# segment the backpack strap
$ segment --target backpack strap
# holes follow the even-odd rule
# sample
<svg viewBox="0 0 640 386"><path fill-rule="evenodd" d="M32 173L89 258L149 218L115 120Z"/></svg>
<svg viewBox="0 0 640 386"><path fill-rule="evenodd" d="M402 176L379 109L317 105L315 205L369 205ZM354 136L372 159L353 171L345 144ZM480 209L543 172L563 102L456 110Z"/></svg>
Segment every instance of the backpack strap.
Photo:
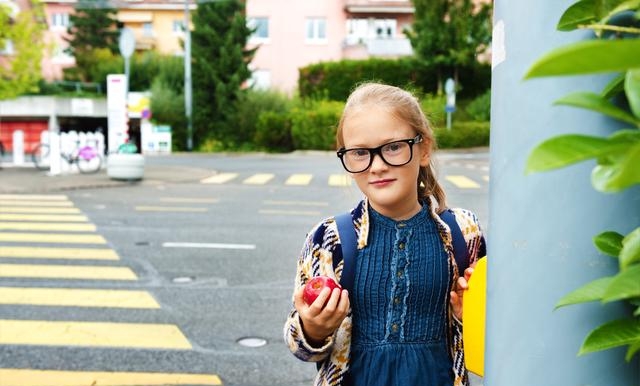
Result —
<svg viewBox="0 0 640 386"><path fill-rule="evenodd" d="M356 235L351 213L347 212L334 217L336 222L341 243L341 247L342 257L334 254L333 265L334 271L343 259L344 260L343 269L340 281L340 285L351 293L353 287L355 271L355 259L357 251ZM460 228L451 209L447 209L440 214L441 219L449 226L451 233L453 250L459 275L462 275L469 265L469 258L466 243L464 237Z"/></svg>
<svg viewBox="0 0 640 386"><path fill-rule="evenodd" d="M340 285L351 293L351 289L353 288L355 264L355 259L357 251L356 234L351 214L352 213L348 212L337 216L335 218L341 243L342 259L336 258L333 259L333 268L335 270L341 260L344 260L342 274L340 280Z"/></svg>
<svg viewBox="0 0 640 386"><path fill-rule="evenodd" d="M454 256L458 269L459 275L463 275L465 270L469 265L469 260L467 250L466 241L451 209L447 209L439 214L442 220L449 226L451 233Z"/></svg>

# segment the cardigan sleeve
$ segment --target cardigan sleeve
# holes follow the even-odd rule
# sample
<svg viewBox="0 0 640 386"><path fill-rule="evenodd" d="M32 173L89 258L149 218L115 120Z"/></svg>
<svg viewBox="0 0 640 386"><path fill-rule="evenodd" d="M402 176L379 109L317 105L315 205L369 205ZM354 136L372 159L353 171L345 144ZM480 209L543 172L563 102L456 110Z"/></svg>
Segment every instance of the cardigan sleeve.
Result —
<svg viewBox="0 0 640 386"><path fill-rule="evenodd" d="M335 278L332 262L332 251L337 241L335 233L330 225L335 224L332 220L324 220L313 228L307 236L297 262L297 267L295 281L295 290L305 285L308 280L315 276L326 275ZM314 347L307 341L302 328L302 322L292 300L292 307L284 327L284 339L291 352L298 358L304 361L313 362L323 361L330 353L334 342L333 336L328 337L321 347Z"/></svg>
<svg viewBox="0 0 640 386"><path fill-rule="evenodd" d="M476 260L486 256L486 243L480 222L475 214L469 210L458 208L453 208L456 220L461 230L465 240L467 248L467 255L469 258L469 265L473 264Z"/></svg>

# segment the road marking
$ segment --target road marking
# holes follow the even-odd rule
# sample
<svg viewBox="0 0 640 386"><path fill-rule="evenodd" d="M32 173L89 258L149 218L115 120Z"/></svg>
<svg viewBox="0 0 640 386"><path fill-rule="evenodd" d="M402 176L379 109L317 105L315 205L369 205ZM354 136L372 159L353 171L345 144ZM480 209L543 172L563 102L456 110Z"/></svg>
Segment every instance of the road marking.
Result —
<svg viewBox="0 0 640 386"><path fill-rule="evenodd" d="M161 202L184 203L218 203L220 200L216 198L192 198L168 197L164 197L159 199Z"/></svg>
<svg viewBox="0 0 640 386"><path fill-rule="evenodd" d="M286 201L270 200L266 200L262 202L265 205L272 205L295 206L320 206L325 207L329 206L329 202L309 201Z"/></svg>
<svg viewBox="0 0 640 386"><path fill-rule="evenodd" d="M322 213L321 212L315 211L305 211L283 210L278 210L262 209L258 211L260 214L275 215L289 215L312 216L318 216Z"/></svg>
<svg viewBox="0 0 640 386"><path fill-rule="evenodd" d="M4 200L0 199L0 206L8 205L15 206L28 206L63 207L74 207L73 203L70 201L64 201L60 200L56 201L38 201L32 200L34 201L24 200Z"/></svg>
<svg viewBox="0 0 640 386"><path fill-rule="evenodd" d="M251 244L233 244L211 243L201 243L179 242L166 242L162 244L163 247L172 248L199 248L222 249L233 249L252 250L256 248L256 246Z"/></svg>
<svg viewBox="0 0 640 386"><path fill-rule="evenodd" d="M191 345L176 325L166 324L128 323L85 322L67 321L17 320L0 320L0 344L76 346L91 347L148 348L171 349L192 349Z"/></svg>
<svg viewBox="0 0 640 386"><path fill-rule="evenodd" d="M308 185L312 179L314 177L310 174L293 174L285 181L285 185L296 185L294 186Z"/></svg>
<svg viewBox="0 0 640 386"><path fill-rule="evenodd" d="M21 369L0 369L0 385L7 386L76 386L80 385L103 386L123 386L138 385L155 386L188 385L217 386L222 384L220 378L214 374L163 373L123 372L95 372Z"/></svg>
<svg viewBox="0 0 640 386"><path fill-rule="evenodd" d="M137 280L137 276L130 268L124 267L94 266L45 265L11 264L0 264L0 277L44 278L63 279L114 280Z"/></svg>
<svg viewBox="0 0 640 386"><path fill-rule="evenodd" d="M349 175L341 174L333 174L329 176L328 183L329 186L350 186L352 183L352 179Z"/></svg>
<svg viewBox="0 0 640 386"><path fill-rule="evenodd" d="M236 173L221 173L213 176L202 179L200 182L204 184L222 184L236 178L239 175Z"/></svg>
<svg viewBox="0 0 640 386"><path fill-rule="evenodd" d="M243 184L254 185L261 185L265 184L274 178L274 174L266 173L258 173L248 178L243 181Z"/></svg>
<svg viewBox="0 0 640 386"><path fill-rule="evenodd" d="M489 182L489 177L488 175L484 175L483 177L482 175L482 179L485 181Z"/></svg>
<svg viewBox="0 0 640 386"><path fill-rule="evenodd" d="M0 200L68 200L68 197L65 195L31 195L9 194L0 194Z"/></svg>
<svg viewBox="0 0 640 386"><path fill-rule="evenodd" d="M87 222L88 218L83 215L49 215L27 214L0 214L0 220L17 221L38 221L69 222Z"/></svg>
<svg viewBox="0 0 640 386"><path fill-rule="evenodd" d="M135 211L150 212L207 212L208 210L207 208L197 207L175 207L153 206L135 206Z"/></svg>
<svg viewBox="0 0 640 386"><path fill-rule="evenodd" d="M16 247L0 246L0 257L9 258L43 258L66 259L85 259L108 260L119 260L119 257L114 250L110 249L78 248L56 248L34 247Z"/></svg>
<svg viewBox="0 0 640 386"><path fill-rule="evenodd" d="M83 232L96 232L96 227L92 224L62 223L55 223L51 222L47 223L27 222L0 222L0 230L12 230L35 231L41 231L45 230L58 231Z"/></svg>
<svg viewBox="0 0 640 386"><path fill-rule="evenodd" d="M4 206L0 208L0 213L23 213L56 214L79 214L81 213L78 208L50 207L12 207L8 207Z"/></svg>
<svg viewBox="0 0 640 386"><path fill-rule="evenodd" d="M448 181L452 183L459 188L471 189L480 188L480 185L475 182L467 177L466 176L458 175L450 175L445 177Z"/></svg>
<svg viewBox="0 0 640 386"><path fill-rule="evenodd" d="M34 288L0 287L0 304L23 305L54 306L93 307L129 308L142 309L159 309L160 305L156 301L147 291L121 290L105 290L62 288Z"/></svg>
<svg viewBox="0 0 640 386"><path fill-rule="evenodd" d="M91 244L106 244L106 240L100 235L84 234L86 235L64 234L27 233L8 232L6 233L0 233L0 242L23 242L46 243L68 243Z"/></svg>

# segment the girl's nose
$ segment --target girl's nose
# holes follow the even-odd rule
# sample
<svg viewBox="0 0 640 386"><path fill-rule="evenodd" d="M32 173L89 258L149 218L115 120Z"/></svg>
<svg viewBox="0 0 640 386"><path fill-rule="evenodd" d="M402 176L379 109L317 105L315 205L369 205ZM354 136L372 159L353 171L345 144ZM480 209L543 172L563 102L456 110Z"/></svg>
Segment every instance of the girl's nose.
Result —
<svg viewBox="0 0 640 386"><path fill-rule="evenodd" d="M372 163L369 170L374 171L381 170L385 170L389 167L388 166L380 154L373 154L372 157Z"/></svg>

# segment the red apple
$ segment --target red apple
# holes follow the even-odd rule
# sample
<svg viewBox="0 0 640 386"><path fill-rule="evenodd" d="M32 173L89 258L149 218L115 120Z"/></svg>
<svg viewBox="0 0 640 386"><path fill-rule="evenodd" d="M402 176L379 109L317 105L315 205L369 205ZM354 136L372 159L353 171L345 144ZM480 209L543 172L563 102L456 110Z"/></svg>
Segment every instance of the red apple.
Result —
<svg viewBox="0 0 640 386"><path fill-rule="evenodd" d="M305 286L303 292L303 300L310 306L316 299L324 288L326 287L333 291L334 288L343 289L335 280L330 277L326 276L317 276L308 281Z"/></svg>

